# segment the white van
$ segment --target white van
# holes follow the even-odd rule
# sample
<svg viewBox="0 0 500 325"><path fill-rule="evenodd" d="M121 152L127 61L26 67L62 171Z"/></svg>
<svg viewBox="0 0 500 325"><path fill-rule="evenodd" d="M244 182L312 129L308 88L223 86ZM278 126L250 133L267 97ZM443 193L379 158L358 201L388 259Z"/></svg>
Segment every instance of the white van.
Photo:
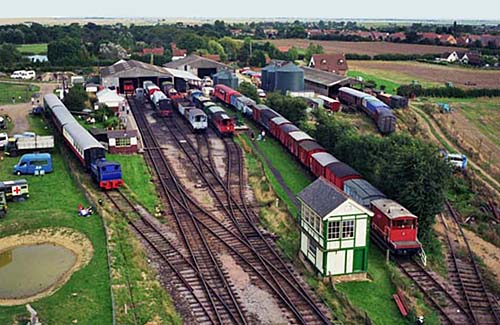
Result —
<svg viewBox="0 0 500 325"><path fill-rule="evenodd" d="M6 144L7 146L8 141L8 137L7 133L0 133L0 149L5 147Z"/></svg>

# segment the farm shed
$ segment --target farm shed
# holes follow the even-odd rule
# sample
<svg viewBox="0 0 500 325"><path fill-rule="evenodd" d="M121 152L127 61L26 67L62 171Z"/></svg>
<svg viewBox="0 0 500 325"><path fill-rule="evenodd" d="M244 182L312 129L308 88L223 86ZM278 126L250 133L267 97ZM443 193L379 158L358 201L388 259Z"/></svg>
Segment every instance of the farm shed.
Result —
<svg viewBox="0 0 500 325"><path fill-rule="evenodd" d="M116 91L106 88L96 93L98 94L96 94L98 100L98 104L101 105L105 105L107 106L115 112L118 112L125 104L125 99L122 95L121 97Z"/></svg>
<svg viewBox="0 0 500 325"><path fill-rule="evenodd" d="M342 87L350 87L358 82L351 78L339 75L334 73L323 71L316 69L308 67L301 67L304 71L304 75L305 91L313 91L318 94L334 98L336 97L338 89Z"/></svg>
<svg viewBox="0 0 500 325"><path fill-rule="evenodd" d="M112 154L130 154L137 153L138 149L138 141L137 139L138 135L136 130L114 130L107 132L108 142L108 151Z"/></svg>
<svg viewBox="0 0 500 325"><path fill-rule="evenodd" d="M207 76L211 77L218 72L225 70L232 70L231 66L194 54L188 56L165 64L164 67L178 70L187 71L201 78Z"/></svg>
<svg viewBox="0 0 500 325"><path fill-rule="evenodd" d="M161 67L134 60L124 61L126 60L121 60L112 65L104 68L100 70L101 85L105 88L118 88L119 93L124 93L124 85L128 85L133 86L133 89L142 88L143 82L148 80L151 81L157 85L161 85L162 82L167 81L174 82L174 78L173 75L163 68Z"/></svg>
<svg viewBox="0 0 500 325"><path fill-rule="evenodd" d="M319 178L297 195L301 206L299 223L301 230L301 242L300 247L301 257L310 263L323 276L334 276L347 280L365 279L368 265L368 250L370 219L374 213L356 202L323 178Z"/></svg>

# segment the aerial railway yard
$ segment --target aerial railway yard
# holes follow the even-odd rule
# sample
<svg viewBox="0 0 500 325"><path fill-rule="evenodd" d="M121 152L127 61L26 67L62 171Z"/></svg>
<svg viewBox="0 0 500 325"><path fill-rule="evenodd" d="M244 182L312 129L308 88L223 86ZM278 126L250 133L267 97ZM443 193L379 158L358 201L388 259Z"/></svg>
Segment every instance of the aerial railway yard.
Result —
<svg viewBox="0 0 500 325"><path fill-rule="evenodd" d="M194 320L201 323L249 323L271 321L308 324L320 324L333 322L329 310L296 273L290 264L283 260L273 243L262 233L257 224L257 216L247 204L240 148L230 139L224 139L224 153L228 156L224 178L219 174L210 153L210 141L203 135L188 136L185 127L177 119L155 120L148 104L142 104L129 97L129 102L143 138L145 155L156 176L159 191L166 209L164 222L168 224L176 239L175 243L182 243L183 256L192 263L191 271L197 274L195 283L184 282L176 275L183 283L184 291L190 287L199 289L192 291L191 298L183 297ZM178 158L182 156L191 163L192 173L198 180L201 187L207 187L216 209L211 210L193 194L193 189L188 189L181 183L165 152ZM242 286L226 267L228 263L239 265L238 269L245 274L248 282ZM176 254L174 247L151 240L149 246L166 254ZM249 303L246 290L251 289L262 298L260 305ZM261 311L275 307L281 315L267 315ZM161 231L155 237L167 242ZM171 270L175 273L182 273L179 269ZM144 234L150 232L139 230ZM258 317L274 317L268 319Z"/></svg>

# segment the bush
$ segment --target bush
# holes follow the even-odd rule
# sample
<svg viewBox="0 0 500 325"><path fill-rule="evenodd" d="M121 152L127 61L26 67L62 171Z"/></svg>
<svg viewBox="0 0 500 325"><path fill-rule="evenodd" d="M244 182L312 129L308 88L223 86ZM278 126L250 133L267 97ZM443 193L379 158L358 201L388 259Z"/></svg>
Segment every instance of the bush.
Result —
<svg viewBox="0 0 500 325"><path fill-rule="evenodd" d="M398 88L397 94L402 96L409 97L413 96L436 97L464 98L489 97L496 97L500 96L500 89L491 89L483 88L469 89L465 89L454 87L442 87L424 88L420 85L403 85Z"/></svg>

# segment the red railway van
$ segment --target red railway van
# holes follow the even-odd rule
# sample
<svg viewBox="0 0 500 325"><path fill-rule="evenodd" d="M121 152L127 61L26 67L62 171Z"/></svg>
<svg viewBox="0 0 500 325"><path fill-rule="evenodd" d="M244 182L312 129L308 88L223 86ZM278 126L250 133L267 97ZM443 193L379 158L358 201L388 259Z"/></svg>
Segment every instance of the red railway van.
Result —
<svg viewBox="0 0 500 325"><path fill-rule="evenodd" d="M283 117L279 116L278 117L272 118L269 122L269 130L271 134L272 135L276 138L279 138L280 128L279 128L281 125L290 124L292 123Z"/></svg>
<svg viewBox="0 0 500 325"><path fill-rule="evenodd" d="M300 141L298 148L298 157L301 163L306 166L309 166L310 164L311 155L318 152L325 152L325 149L314 140L305 140L301 142Z"/></svg>
<svg viewBox="0 0 500 325"><path fill-rule="evenodd" d="M236 95L240 95L240 93L233 89L225 85L221 84L217 84L214 89L214 96L216 97L223 102L229 105L231 104L231 96Z"/></svg>
<svg viewBox="0 0 500 325"><path fill-rule="evenodd" d="M361 175L348 165L342 162L336 162L328 165L325 169L325 178L340 189L343 190L344 186L344 182L351 179L357 179L361 178Z"/></svg>
<svg viewBox="0 0 500 325"><path fill-rule="evenodd" d="M417 240L418 228L418 218L405 208L395 201L388 199L379 199L371 202L372 208L374 215L371 225L372 225L373 234L381 240L396 254L403 255L413 254L419 252L421 248L421 243Z"/></svg>
<svg viewBox="0 0 500 325"><path fill-rule="evenodd" d="M298 147L300 143L301 142L307 140L313 140L313 138L311 137L306 133L302 131L293 131L295 132L290 132L286 141L285 140L285 144L289 151L296 157L298 157Z"/></svg>
<svg viewBox="0 0 500 325"><path fill-rule="evenodd" d="M325 177L326 174L325 171L326 166L333 163L339 162L339 160L329 153L327 152L319 152L311 155L310 163L309 167L310 167L312 173L317 177Z"/></svg>
<svg viewBox="0 0 500 325"><path fill-rule="evenodd" d="M277 132L279 141L284 145L286 146L285 143L287 141L288 135L289 133L297 131L300 131L300 129L296 126L293 124L283 124L279 126L279 131Z"/></svg>

